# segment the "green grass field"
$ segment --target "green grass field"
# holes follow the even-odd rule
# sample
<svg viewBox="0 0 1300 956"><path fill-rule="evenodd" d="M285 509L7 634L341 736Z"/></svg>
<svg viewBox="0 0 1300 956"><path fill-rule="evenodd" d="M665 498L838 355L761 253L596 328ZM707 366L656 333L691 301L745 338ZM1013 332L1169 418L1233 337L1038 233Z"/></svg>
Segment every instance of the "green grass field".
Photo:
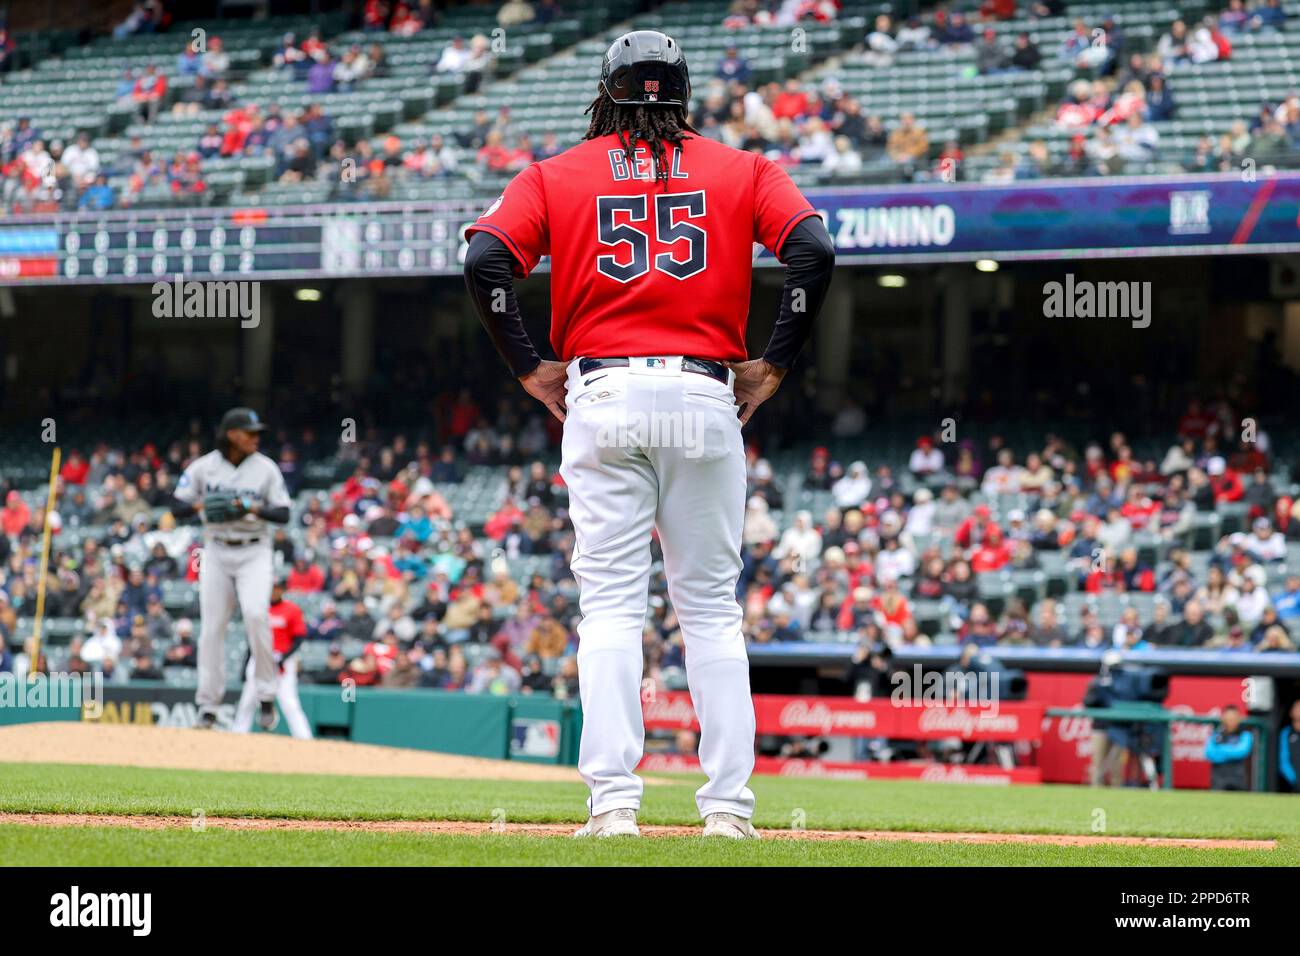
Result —
<svg viewBox="0 0 1300 956"><path fill-rule="evenodd" d="M771 840L745 844L689 838L589 841L510 835L509 822L582 822L585 789L573 784L243 773L0 763L0 812L191 816L199 808L209 817L374 820L491 820L504 815L507 833L480 836L335 831L137 830L109 827L0 826L0 859L10 865L974 865L1167 866L1300 865L1300 799L1283 795L1157 792L1052 786L1012 788L902 781L841 781L757 777L753 785L759 801L755 824L770 828L871 829L1279 839L1279 848L1272 851L1111 846L978 845L901 842ZM648 824L697 824L693 798L698 779L681 778L681 782L647 787L641 819Z"/></svg>

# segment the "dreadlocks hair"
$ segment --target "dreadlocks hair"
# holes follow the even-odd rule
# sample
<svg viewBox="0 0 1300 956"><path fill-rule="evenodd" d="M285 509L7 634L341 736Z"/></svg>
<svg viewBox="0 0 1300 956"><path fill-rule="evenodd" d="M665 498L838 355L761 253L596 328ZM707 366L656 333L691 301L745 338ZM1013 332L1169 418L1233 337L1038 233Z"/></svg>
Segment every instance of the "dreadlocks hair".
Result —
<svg viewBox="0 0 1300 956"><path fill-rule="evenodd" d="M617 136L629 163L633 163L635 146L638 141L644 141L650 148L658 181L663 188L667 188L670 171L667 163L665 143L672 143L680 149L688 133L700 135L688 120L685 107L668 105L626 105L615 103L605 92L603 86L598 86L597 95L584 113L592 114L589 127L583 138L588 140L612 134Z"/></svg>

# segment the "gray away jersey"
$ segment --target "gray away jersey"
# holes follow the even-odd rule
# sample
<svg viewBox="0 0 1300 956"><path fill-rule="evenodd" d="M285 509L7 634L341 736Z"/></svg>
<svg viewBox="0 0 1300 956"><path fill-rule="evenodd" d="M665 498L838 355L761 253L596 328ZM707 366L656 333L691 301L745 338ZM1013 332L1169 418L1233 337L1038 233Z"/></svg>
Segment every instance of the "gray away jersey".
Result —
<svg viewBox="0 0 1300 956"><path fill-rule="evenodd" d="M273 460L259 452L249 455L236 467L218 450L214 450L192 461L179 479L174 493L177 499L188 504L200 503L207 494L226 492L240 496L264 508L289 507L291 503L282 474ZM230 537L246 537L269 531L266 521L246 514L238 520L218 523L205 523L205 529Z"/></svg>

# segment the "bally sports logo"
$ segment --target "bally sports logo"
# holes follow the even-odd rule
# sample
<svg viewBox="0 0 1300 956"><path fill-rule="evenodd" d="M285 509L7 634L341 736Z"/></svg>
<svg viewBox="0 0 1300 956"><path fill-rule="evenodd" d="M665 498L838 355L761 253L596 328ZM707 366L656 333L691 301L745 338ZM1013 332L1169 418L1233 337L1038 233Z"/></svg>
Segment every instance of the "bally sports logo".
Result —
<svg viewBox="0 0 1300 956"><path fill-rule="evenodd" d="M955 765L934 764L927 767L920 775L921 780L929 782L956 783L969 783L996 786L1009 786L1012 781L1009 774L972 774L965 771L962 767Z"/></svg>
<svg viewBox="0 0 1300 956"><path fill-rule="evenodd" d="M783 777L798 778L839 779L864 780L870 779L870 772L866 769L841 767L829 767L820 761L810 760L790 760L781 765L778 775Z"/></svg>
<svg viewBox="0 0 1300 956"><path fill-rule="evenodd" d="M920 730L930 733L950 733L955 736L972 737L978 730L985 734L998 734L1017 735L1020 729L1019 716L1013 713L1002 713L986 715L970 709L958 708L932 707L923 711L918 722Z"/></svg>
<svg viewBox="0 0 1300 956"><path fill-rule="evenodd" d="M692 728L698 725L695 712L688 696L684 694L666 694L644 702L643 707L644 722L647 726Z"/></svg>
<svg viewBox="0 0 1300 956"><path fill-rule="evenodd" d="M779 713L778 731L791 731L801 733L816 732L827 735L840 731L873 731L877 725L876 714L870 710L833 710L820 701L795 700L786 705Z"/></svg>

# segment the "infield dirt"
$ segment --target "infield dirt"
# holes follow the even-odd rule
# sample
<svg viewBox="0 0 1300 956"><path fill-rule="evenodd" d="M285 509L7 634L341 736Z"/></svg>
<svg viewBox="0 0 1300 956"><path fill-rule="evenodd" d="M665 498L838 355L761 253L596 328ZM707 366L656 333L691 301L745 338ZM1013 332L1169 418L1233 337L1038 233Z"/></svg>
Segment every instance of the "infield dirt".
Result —
<svg viewBox="0 0 1300 956"><path fill-rule="evenodd" d="M86 722L47 722L0 727L0 762L105 765L195 770L532 781L581 783L575 768L461 756L324 739L305 741L274 734L237 734L220 731Z"/></svg>

